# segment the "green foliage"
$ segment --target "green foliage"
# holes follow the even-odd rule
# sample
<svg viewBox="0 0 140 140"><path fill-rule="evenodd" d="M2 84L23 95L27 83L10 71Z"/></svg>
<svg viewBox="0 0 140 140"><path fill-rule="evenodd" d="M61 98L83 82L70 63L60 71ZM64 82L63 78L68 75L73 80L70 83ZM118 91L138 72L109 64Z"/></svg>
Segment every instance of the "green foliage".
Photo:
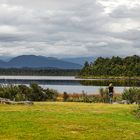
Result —
<svg viewBox="0 0 140 140"><path fill-rule="evenodd" d="M46 88L48 89L44 89L43 92L44 92L46 96L46 100L56 101L57 98L59 93L58 92L57 90Z"/></svg>
<svg viewBox="0 0 140 140"><path fill-rule="evenodd" d="M102 102L107 103L109 102L108 89L106 88L107 89L101 88L99 89L101 90L99 90Z"/></svg>
<svg viewBox="0 0 140 140"><path fill-rule="evenodd" d="M123 99L126 100L127 100L127 102L131 104L135 102L139 104L140 102L140 88L130 88L128 89L124 89L122 96Z"/></svg>
<svg viewBox="0 0 140 140"><path fill-rule="evenodd" d="M127 86L125 87L133 86L131 87L135 86L140 87L140 80L136 79L124 79L126 78L122 79L123 78L119 79L120 78L113 79L109 78L111 79L104 80L100 79L96 80L86 80L80 81L80 84L82 85L86 85L90 86L88 85L95 86L107 86L111 83L113 83L114 86Z"/></svg>
<svg viewBox="0 0 140 140"><path fill-rule="evenodd" d="M15 101L25 101L26 100L25 96L19 93L18 92L15 96Z"/></svg>
<svg viewBox="0 0 140 140"><path fill-rule="evenodd" d="M134 109L134 115L138 118L140 118L140 103L135 111Z"/></svg>
<svg viewBox="0 0 140 140"><path fill-rule="evenodd" d="M0 86L0 97L7 98L13 100L15 100L15 96L19 93L19 89L18 86L10 85L6 86Z"/></svg>
<svg viewBox="0 0 140 140"><path fill-rule="evenodd" d="M30 87L29 87L25 85L14 85L0 86L0 97L5 98L6 98L17 101L23 101L27 100L32 101L46 101L48 100L55 101L58 95L58 92L55 90L49 89L45 89L41 88L38 84L34 83L30 84Z"/></svg>
<svg viewBox="0 0 140 140"><path fill-rule="evenodd" d="M5 69L7 68L3 69L5 68L0 68L0 75L26 75L37 76L35 75L42 76L74 76L78 74L80 70L70 69L72 70L68 69L63 69L65 70L61 69L45 69L41 68L43 69L39 69L23 68L24 69L13 68Z"/></svg>
<svg viewBox="0 0 140 140"><path fill-rule="evenodd" d="M34 101L42 101L46 100L46 96L43 91L43 90L39 85L35 83L31 83L30 86L32 91L30 97L31 100Z"/></svg>
<svg viewBox="0 0 140 140"><path fill-rule="evenodd" d="M84 65L84 69L85 68L89 67L89 64L87 60Z"/></svg>
<svg viewBox="0 0 140 140"><path fill-rule="evenodd" d="M86 62L85 64L86 64L83 68L80 73L80 76L124 76L128 77L135 76L140 76L140 57L136 55L133 56L124 58L117 57L107 58L103 58L101 57L97 58L95 62L90 65L89 66Z"/></svg>

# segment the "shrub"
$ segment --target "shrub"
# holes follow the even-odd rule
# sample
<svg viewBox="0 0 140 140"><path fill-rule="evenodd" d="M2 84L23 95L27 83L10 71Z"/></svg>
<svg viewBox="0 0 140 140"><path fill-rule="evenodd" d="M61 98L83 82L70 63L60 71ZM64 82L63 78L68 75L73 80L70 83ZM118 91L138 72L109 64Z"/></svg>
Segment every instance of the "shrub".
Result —
<svg viewBox="0 0 140 140"><path fill-rule="evenodd" d="M134 111L134 115L138 118L140 118L140 105L137 106L139 107L135 110Z"/></svg>
<svg viewBox="0 0 140 140"><path fill-rule="evenodd" d="M31 83L30 85L31 91L32 91L30 96L30 100L35 101L45 101L47 98L46 94L43 90L39 85L35 83Z"/></svg>
<svg viewBox="0 0 140 140"><path fill-rule="evenodd" d="M19 93L15 95L15 101L25 101L26 99L25 95L19 94Z"/></svg>
<svg viewBox="0 0 140 140"><path fill-rule="evenodd" d="M134 88L124 89L122 96L122 99L127 100L127 102L131 104L135 102L138 103L140 102L140 89L138 88L136 88L132 87Z"/></svg>
<svg viewBox="0 0 140 140"><path fill-rule="evenodd" d="M45 89L41 88L38 84L34 83L32 83L29 87L25 85L14 85L0 86L0 97L5 98L7 98L11 100L22 101L28 100L31 101L46 101L48 100L55 101L58 95L58 92L56 90L50 89Z"/></svg>
<svg viewBox="0 0 140 140"><path fill-rule="evenodd" d="M99 90L102 102L107 103L109 102L108 89L106 88L107 89L101 88L99 89L101 90Z"/></svg>
<svg viewBox="0 0 140 140"><path fill-rule="evenodd" d="M59 91L55 90L47 88L48 89L44 89L43 92L44 92L46 96L46 100L56 101L57 98L59 93L57 92Z"/></svg>
<svg viewBox="0 0 140 140"><path fill-rule="evenodd" d="M17 95L19 92L19 90L17 86L13 85L9 85L7 86L1 86L0 91L0 97L7 98L13 100L15 100L16 93Z"/></svg>
<svg viewBox="0 0 140 140"><path fill-rule="evenodd" d="M21 99L28 100L29 100L32 92L31 88L25 85L20 85L18 86L20 93L21 93L23 98Z"/></svg>

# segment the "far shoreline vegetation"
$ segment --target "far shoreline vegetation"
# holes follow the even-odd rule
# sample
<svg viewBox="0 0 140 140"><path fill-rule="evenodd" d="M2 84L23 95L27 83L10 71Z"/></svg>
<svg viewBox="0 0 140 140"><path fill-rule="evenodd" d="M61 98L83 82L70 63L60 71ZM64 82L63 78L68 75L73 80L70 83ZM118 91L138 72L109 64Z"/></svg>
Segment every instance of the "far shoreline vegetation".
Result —
<svg viewBox="0 0 140 140"><path fill-rule="evenodd" d="M41 68L0 68L0 75L3 76L3 75L10 76L75 76L79 74L80 70L78 69L57 69L53 68L55 69Z"/></svg>
<svg viewBox="0 0 140 140"><path fill-rule="evenodd" d="M27 67L21 68L0 68L0 74L1 76L6 75L10 75L15 76L13 75L20 76L75 76L76 78L87 79L98 79L96 80L104 79L125 80L131 80L137 79L135 80L140 80L140 56L134 55L135 56L130 56L123 58L116 56L117 57L113 56L112 58L107 58L99 57L94 61L90 63L89 62L85 62L85 64L82 69L68 69L44 68L25 68Z"/></svg>
<svg viewBox="0 0 140 140"><path fill-rule="evenodd" d="M77 77L81 78L90 79L127 79L140 79L140 56L134 55L135 56L130 56L123 58L116 56L118 57L113 56L112 58L106 58L100 57L98 58L93 62L89 64L88 61L87 63L86 61L84 66Z"/></svg>

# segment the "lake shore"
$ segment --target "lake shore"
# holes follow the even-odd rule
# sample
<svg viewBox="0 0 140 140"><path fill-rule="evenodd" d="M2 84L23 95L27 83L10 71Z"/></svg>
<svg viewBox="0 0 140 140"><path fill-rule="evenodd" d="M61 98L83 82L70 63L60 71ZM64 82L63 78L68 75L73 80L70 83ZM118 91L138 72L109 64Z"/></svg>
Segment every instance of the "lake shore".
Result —
<svg viewBox="0 0 140 140"><path fill-rule="evenodd" d="M16 80L62 80L81 81L92 80L90 81L94 80L92 81L101 80L140 80L140 77L130 77L120 76L116 77L112 76L33 76L27 75L21 76L23 75L19 76L21 75L0 75L0 79L3 80L1 79L6 80L13 80L11 79Z"/></svg>
<svg viewBox="0 0 140 140"><path fill-rule="evenodd" d="M135 86L139 84L135 82L134 83L126 82L128 83L123 82L119 82L116 80L112 81L105 79L78 79L73 76L0 76L0 81L1 85L6 85L10 84L19 85L29 85L32 83L36 83L42 87L43 88L47 88L54 89L61 93L65 92L73 94L74 93L78 93L80 94L84 92L84 93L91 94L95 94L99 93L99 89L102 88L107 88L110 82L113 82L113 84L115 87L115 91L118 93L122 93L124 89L134 85Z"/></svg>
<svg viewBox="0 0 140 140"><path fill-rule="evenodd" d="M79 78L84 79L88 79L93 80L91 79L104 80L140 80L140 77L130 77L120 76L116 77L112 76L76 76L77 80Z"/></svg>

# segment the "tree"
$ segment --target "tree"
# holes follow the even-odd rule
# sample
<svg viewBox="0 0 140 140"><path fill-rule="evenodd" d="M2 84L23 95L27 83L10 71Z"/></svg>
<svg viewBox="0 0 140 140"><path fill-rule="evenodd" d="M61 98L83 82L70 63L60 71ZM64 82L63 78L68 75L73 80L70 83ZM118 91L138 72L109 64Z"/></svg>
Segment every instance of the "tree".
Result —
<svg viewBox="0 0 140 140"><path fill-rule="evenodd" d="M84 65L84 68L86 68L90 66L87 60Z"/></svg>
<svg viewBox="0 0 140 140"><path fill-rule="evenodd" d="M55 90L47 88L48 89L45 89L43 90L46 95L46 100L56 101L57 97L58 97L58 93L57 90Z"/></svg>
<svg viewBox="0 0 140 140"><path fill-rule="evenodd" d="M114 56L111 58L104 58L100 57L95 60L90 66L87 61L85 64L79 75L84 76L119 76L117 77L122 76L130 77L133 76L140 76L140 57L135 55L134 56L130 56L125 58L115 57Z"/></svg>
<svg viewBox="0 0 140 140"><path fill-rule="evenodd" d="M45 93L44 93L42 88L37 84L36 83L32 83L31 82L30 87L32 91L31 96L30 94L30 99L33 101L43 101L47 98L46 97Z"/></svg>

